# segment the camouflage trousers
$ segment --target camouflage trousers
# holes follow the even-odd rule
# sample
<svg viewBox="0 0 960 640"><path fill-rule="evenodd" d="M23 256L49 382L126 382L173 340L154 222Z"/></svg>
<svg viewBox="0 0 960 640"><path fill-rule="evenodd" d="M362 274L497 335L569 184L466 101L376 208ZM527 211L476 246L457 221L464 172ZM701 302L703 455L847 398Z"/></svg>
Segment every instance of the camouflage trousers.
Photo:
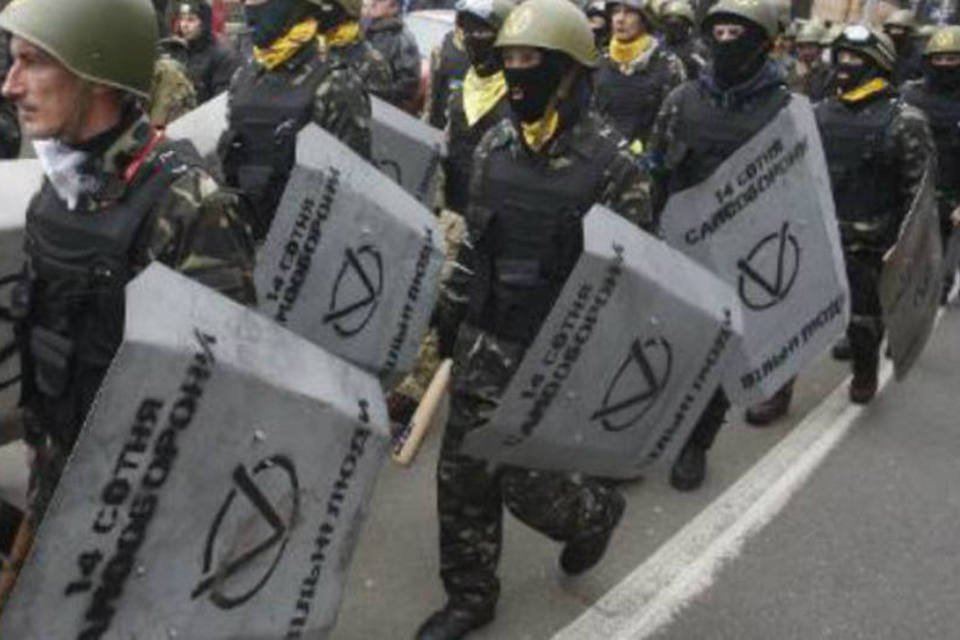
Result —
<svg viewBox="0 0 960 640"><path fill-rule="evenodd" d="M451 391L450 417L444 436L437 470L441 576L452 605L491 614L499 596L499 582L496 571L501 549L504 506L522 522L558 542L564 543L607 530L616 524L615 488L602 480L584 476L533 470L510 466L493 466L486 461L472 458L459 452L465 434L481 425L489 415L522 354L481 333L462 330L457 345Z"/></svg>

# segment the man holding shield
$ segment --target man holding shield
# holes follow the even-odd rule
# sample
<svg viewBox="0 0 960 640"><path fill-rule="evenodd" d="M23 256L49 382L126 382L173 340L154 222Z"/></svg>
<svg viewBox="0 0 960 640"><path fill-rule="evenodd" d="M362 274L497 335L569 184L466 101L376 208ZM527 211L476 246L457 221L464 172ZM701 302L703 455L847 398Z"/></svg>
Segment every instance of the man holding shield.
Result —
<svg viewBox="0 0 960 640"><path fill-rule="evenodd" d="M565 545L559 561L562 571L572 575L587 571L600 560L624 509L624 500L614 487L598 479L506 466L497 467L459 452L466 434L487 422L526 349L532 342L582 252L582 218L595 203L601 202L640 226L653 229L647 177L630 155L621 136L590 110L590 73L599 60L587 17L567 0L527 0L509 15L495 43L501 54L511 116L489 131L475 152L466 218L468 233L459 255L459 266L441 296L436 314L442 349L454 356L450 414L437 471L441 574L449 599L447 605L429 618L417 633L420 640L454 640L492 620L499 590L496 568L500 553L504 505L522 521Z"/></svg>

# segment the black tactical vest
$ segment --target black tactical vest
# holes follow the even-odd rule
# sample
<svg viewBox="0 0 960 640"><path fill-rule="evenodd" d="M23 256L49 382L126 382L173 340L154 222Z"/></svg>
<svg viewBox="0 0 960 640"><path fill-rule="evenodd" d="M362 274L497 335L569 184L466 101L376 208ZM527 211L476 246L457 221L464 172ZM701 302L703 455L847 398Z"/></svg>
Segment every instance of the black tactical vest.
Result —
<svg viewBox="0 0 960 640"><path fill-rule="evenodd" d="M932 91L921 81L906 84L903 93L904 100L922 111L928 119L938 154L938 188L960 195L960 94L946 94Z"/></svg>
<svg viewBox="0 0 960 640"><path fill-rule="evenodd" d="M157 163L141 169L143 174L120 201L106 209L93 212L69 210L47 179L28 207L25 230L25 249L29 266L29 305L19 333L24 357L23 402L41 418L41 423L65 444L72 444L123 336L125 285L135 276L135 258L144 248L144 233L158 201L186 166L202 166L202 161L190 143L163 143L156 148Z"/></svg>
<svg viewBox="0 0 960 640"><path fill-rule="evenodd" d="M249 202L253 219L249 221L256 241L266 236L295 161L296 136L312 119L317 89L329 72L330 66L319 59L314 49L310 47L297 55L304 59L303 64L285 65L271 71L263 71L255 62L245 65L233 86L230 98L229 128L223 162L224 176L228 185L240 189Z"/></svg>
<svg viewBox="0 0 960 640"><path fill-rule="evenodd" d="M444 38L440 49L438 64L432 75L432 82L437 84L432 89L432 99L430 124L435 127L443 130L448 120L447 108L451 101L459 99L464 78L470 66L469 58L465 51L455 45L453 31Z"/></svg>
<svg viewBox="0 0 960 640"><path fill-rule="evenodd" d="M854 243L884 248L896 238L889 237L896 232L895 223L902 206L899 190L900 180L895 149L890 134L890 127L897 113L900 103L898 98L890 96L880 98L856 110L847 107L834 97L817 105L816 117L823 142L842 239L845 244Z"/></svg>
<svg viewBox="0 0 960 640"><path fill-rule="evenodd" d="M604 173L617 152L615 142L596 137L583 157L562 168L551 168L540 158L534 158L523 152L514 155L508 146L495 148L486 161L481 191L487 209L494 213L478 240L478 285L472 292L469 320L471 324L509 341L530 344L545 319L582 251L582 218L600 198Z"/></svg>
<svg viewBox="0 0 960 640"><path fill-rule="evenodd" d="M628 76L619 70L617 63L610 60L604 60L595 75L595 92L597 109L628 141L639 140L646 142L666 93L671 87L671 79L668 54L661 48L653 53L647 67Z"/></svg>
<svg viewBox="0 0 960 640"><path fill-rule="evenodd" d="M726 159L771 121L790 100L790 93L784 86L772 85L745 100L735 108L728 108L716 103L696 82L688 82L679 89L680 126L676 130L677 140L671 141L671 149L675 149L678 157L668 157L667 162L671 169L669 193L675 193L696 185L708 178Z"/></svg>
<svg viewBox="0 0 960 640"><path fill-rule="evenodd" d="M445 201L447 208L459 212L464 212L467 205L473 153L483 136L500 121L510 116L509 102L506 96L493 108L471 127L468 125L464 108L462 92L458 91L451 95L449 106L449 139L447 157L444 163L445 177Z"/></svg>

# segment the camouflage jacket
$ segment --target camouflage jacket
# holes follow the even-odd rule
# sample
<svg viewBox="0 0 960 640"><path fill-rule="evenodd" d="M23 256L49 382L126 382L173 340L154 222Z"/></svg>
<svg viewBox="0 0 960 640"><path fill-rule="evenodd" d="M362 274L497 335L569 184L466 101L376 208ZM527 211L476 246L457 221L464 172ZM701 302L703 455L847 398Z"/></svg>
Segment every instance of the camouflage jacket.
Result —
<svg viewBox="0 0 960 640"><path fill-rule="evenodd" d="M589 163L595 160L583 151L595 148L596 139L601 138L617 146L618 151L603 173L597 202L606 206L642 228L656 234L656 225L651 204L651 185L649 176L629 151L626 141L596 113L591 111L571 127L561 132L539 153L548 170L567 168L573 163ZM466 316L477 263L480 257L477 247L482 234L494 212L479 204L484 199L482 191L488 156L493 150L505 148L519 162L529 162L533 154L522 141L513 122L505 120L488 132L476 149L470 184L470 202L465 217L467 227L458 257L441 289L434 317L444 350L451 346L449 338ZM488 194L491 200L496 201L496 194Z"/></svg>
<svg viewBox="0 0 960 640"><path fill-rule="evenodd" d="M348 65L362 81L364 89L370 94L387 99L391 91L392 73L389 63L377 49L363 38L353 43L343 46L328 47L322 50L321 54L328 60Z"/></svg>
<svg viewBox="0 0 960 640"><path fill-rule="evenodd" d="M390 103L402 108L408 107L417 97L420 81L421 60L416 41L399 17L392 17L373 21L367 28L366 37L373 46L378 49L391 68L391 83L389 91L382 97Z"/></svg>
<svg viewBox="0 0 960 640"><path fill-rule="evenodd" d="M195 108L198 104L197 93L184 65L170 56L162 55L157 60L154 67L149 108L149 116L151 124L158 127L163 127Z"/></svg>

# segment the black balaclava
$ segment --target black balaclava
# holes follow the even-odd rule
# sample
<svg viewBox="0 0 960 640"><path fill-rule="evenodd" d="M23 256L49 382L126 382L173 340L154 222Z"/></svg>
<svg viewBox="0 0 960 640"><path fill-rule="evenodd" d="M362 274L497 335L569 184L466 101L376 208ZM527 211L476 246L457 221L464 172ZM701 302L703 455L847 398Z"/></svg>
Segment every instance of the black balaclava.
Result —
<svg viewBox="0 0 960 640"><path fill-rule="evenodd" d="M349 17L347 13L339 3L328 0L317 6L311 13L316 17L321 32L326 32L331 30L343 23L348 21Z"/></svg>
<svg viewBox="0 0 960 640"><path fill-rule="evenodd" d="M955 92L960 90L960 67L956 66L937 66L932 64L929 59L924 61L924 75L929 87L935 91L946 92Z"/></svg>
<svg viewBox="0 0 960 640"><path fill-rule="evenodd" d="M676 17L667 17L662 22L662 29L666 42L672 45L681 44L689 39L691 30L691 26L687 21L682 18Z"/></svg>
<svg viewBox="0 0 960 640"><path fill-rule="evenodd" d="M300 11L299 0L270 0L262 5L249 5L245 6L247 24L251 27L253 44L259 48L263 48L268 46L284 35L289 28L295 21Z"/></svg>
<svg viewBox="0 0 960 640"><path fill-rule="evenodd" d="M714 80L720 88L727 89L739 85L756 75L767 61L767 55L771 47L771 43L765 32L758 25L738 17L720 14L705 26L705 33L712 56L712 65ZM745 28L741 36L732 41L720 43L714 40L712 33L712 24L723 23L739 24Z"/></svg>
<svg viewBox="0 0 960 640"><path fill-rule="evenodd" d="M491 75L500 69L500 58L494 47L496 36L496 30L490 25L479 17L469 13L457 13L457 24L462 30L464 48L471 64L482 77ZM485 32L485 36L477 36L481 32Z"/></svg>
<svg viewBox="0 0 960 640"><path fill-rule="evenodd" d="M553 51L543 51L543 60L538 66L522 69L503 69L508 87L508 95L513 112L521 122L530 123L535 122L544 116L550 101L556 93L564 77L573 64L572 60L564 54ZM514 88L521 88L523 96L518 99L514 97Z"/></svg>
<svg viewBox="0 0 960 640"><path fill-rule="evenodd" d="M864 59L864 64L860 65L842 64L836 61L836 53L834 57L834 84L841 93L846 93L866 83L875 78L884 76L884 72L870 59L862 54L856 53Z"/></svg>

